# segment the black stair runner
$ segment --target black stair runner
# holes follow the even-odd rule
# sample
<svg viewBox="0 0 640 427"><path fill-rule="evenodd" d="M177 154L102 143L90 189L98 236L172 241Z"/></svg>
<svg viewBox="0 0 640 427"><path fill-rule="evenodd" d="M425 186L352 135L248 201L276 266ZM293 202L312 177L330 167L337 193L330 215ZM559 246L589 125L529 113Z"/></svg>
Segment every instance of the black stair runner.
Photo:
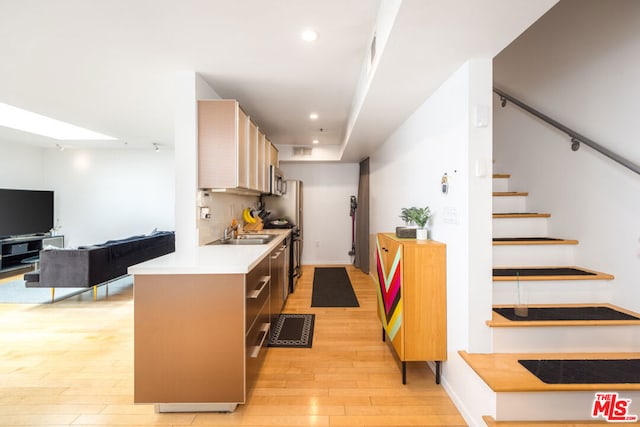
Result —
<svg viewBox="0 0 640 427"><path fill-rule="evenodd" d="M563 360L554 359L550 360L519 360L518 362L543 382L549 384L616 384L629 383L633 384L640 383L640 359L623 359Z"/></svg>
<svg viewBox="0 0 640 427"><path fill-rule="evenodd" d="M498 277L507 276L562 276L595 275L597 274L575 268L565 267L550 267L548 268L493 268L493 276L500 276Z"/></svg>
<svg viewBox="0 0 640 427"><path fill-rule="evenodd" d="M640 320L638 317L618 311L609 307L597 306L593 307L528 307L526 317L516 315L514 307L499 307L493 308L493 311L512 321L558 321L581 320Z"/></svg>

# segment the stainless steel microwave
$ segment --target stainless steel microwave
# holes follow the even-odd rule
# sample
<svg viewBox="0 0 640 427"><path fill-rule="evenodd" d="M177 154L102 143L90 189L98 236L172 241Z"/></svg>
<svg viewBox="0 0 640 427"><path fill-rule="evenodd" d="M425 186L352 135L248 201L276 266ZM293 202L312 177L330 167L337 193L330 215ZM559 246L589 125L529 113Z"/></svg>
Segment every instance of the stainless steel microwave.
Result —
<svg viewBox="0 0 640 427"><path fill-rule="evenodd" d="M283 173L280 169L272 165L270 168L270 194L280 196L284 195L286 192L286 184Z"/></svg>

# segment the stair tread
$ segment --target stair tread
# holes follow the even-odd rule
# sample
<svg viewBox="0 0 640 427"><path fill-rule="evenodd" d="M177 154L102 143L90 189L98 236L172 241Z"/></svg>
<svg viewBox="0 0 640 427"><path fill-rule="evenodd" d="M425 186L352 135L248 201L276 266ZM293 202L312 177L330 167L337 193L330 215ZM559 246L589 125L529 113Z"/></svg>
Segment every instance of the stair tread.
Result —
<svg viewBox="0 0 640 427"><path fill-rule="evenodd" d="M595 307L605 307L630 316L636 317L638 319L630 319L608 320L604 319L592 320L585 319L579 320L511 320L492 310L492 319L486 322L489 327L535 327L574 326L603 326L626 325L640 325L640 314L634 312L608 303L594 303L592 304L540 304L528 305L529 308L572 308ZM513 305L494 305L494 308L509 308L514 307Z"/></svg>
<svg viewBox="0 0 640 427"><path fill-rule="evenodd" d="M556 391L601 391L605 389L622 390L640 390L640 384L636 383L594 384L549 384L542 381L517 362L522 359L545 360L573 360L577 359L582 360L605 359L609 360L628 359L640 359L640 353L635 352L615 353L596 353L592 352L584 353L470 353L459 350L460 355L484 382L495 392L533 392Z"/></svg>
<svg viewBox="0 0 640 427"><path fill-rule="evenodd" d="M556 280L610 280L615 279L613 275L575 266L510 266L506 267L493 267L493 281L539 281L543 280L547 281ZM565 269L574 270L575 274L570 274L560 271ZM516 275L514 271L520 272L520 275ZM504 274L495 274L499 272Z"/></svg>
<svg viewBox="0 0 640 427"><path fill-rule="evenodd" d="M510 178L511 176L511 174L493 174L493 178L501 179Z"/></svg>
<svg viewBox="0 0 640 427"><path fill-rule="evenodd" d="M493 246L502 245L575 245L579 243L578 240L570 239L557 238L543 237L505 237L501 238L493 238Z"/></svg>
<svg viewBox="0 0 640 427"><path fill-rule="evenodd" d="M506 421L496 421L492 416L483 416L483 419L488 427L498 427L502 426L515 427L539 427L537 426L546 427L558 426L571 427L591 427L600 425L603 426L611 426L611 422L591 420L564 420L532 421L514 421L510 420ZM638 425L640 422L625 422L625 425L631 424L632 425Z"/></svg>
<svg viewBox="0 0 640 427"><path fill-rule="evenodd" d="M506 192L493 192L493 194L492 195L497 197L518 196L528 196L528 192L508 191Z"/></svg>
<svg viewBox="0 0 640 427"><path fill-rule="evenodd" d="M493 218L547 218L551 217L551 213L543 213L523 212L521 213L515 212L513 213L493 213Z"/></svg>

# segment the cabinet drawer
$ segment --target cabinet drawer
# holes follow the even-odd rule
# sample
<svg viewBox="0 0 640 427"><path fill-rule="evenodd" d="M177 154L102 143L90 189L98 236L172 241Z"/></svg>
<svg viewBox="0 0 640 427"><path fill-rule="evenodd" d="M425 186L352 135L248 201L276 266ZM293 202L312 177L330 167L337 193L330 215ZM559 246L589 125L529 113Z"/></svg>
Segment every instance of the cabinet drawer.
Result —
<svg viewBox="0 0 640 427"><path fill-rule="evenodd" d="M266 348L268 344L270 332L269 313L269 305L268 301L257 314L255 323L249 330L246 336L246 374L247 390L254 383L258 374L266 353Z"/></svg>
<svg viewBox="0 0 640 427"><path fill-rule="evenodd" d="M254 324L258 315L265 303L269 301L270 289L270 276L260 276L252 281L250 277L247 277L246 290L246 298L245 302L246 310L246 331L253 327Z"/></svg>

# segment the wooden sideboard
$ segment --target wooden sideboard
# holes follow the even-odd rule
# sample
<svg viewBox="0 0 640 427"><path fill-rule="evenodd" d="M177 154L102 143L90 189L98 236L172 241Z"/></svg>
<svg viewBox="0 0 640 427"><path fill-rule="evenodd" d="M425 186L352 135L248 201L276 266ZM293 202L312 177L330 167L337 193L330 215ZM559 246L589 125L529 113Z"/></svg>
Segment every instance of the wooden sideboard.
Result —
<svg viewBox="0 0 640 427"><path fill-rule="evenodd" d="M446 245L432 240L423 241L399 238L392 233L379 233L376 240L376 253L378 308L378 315L383 327L382 335L384 341L387 337L402 364L402 382L406 385L406 362L417 361L436 361L436 382L440 383L440 362L447 359L446 282Z"/></svg>

